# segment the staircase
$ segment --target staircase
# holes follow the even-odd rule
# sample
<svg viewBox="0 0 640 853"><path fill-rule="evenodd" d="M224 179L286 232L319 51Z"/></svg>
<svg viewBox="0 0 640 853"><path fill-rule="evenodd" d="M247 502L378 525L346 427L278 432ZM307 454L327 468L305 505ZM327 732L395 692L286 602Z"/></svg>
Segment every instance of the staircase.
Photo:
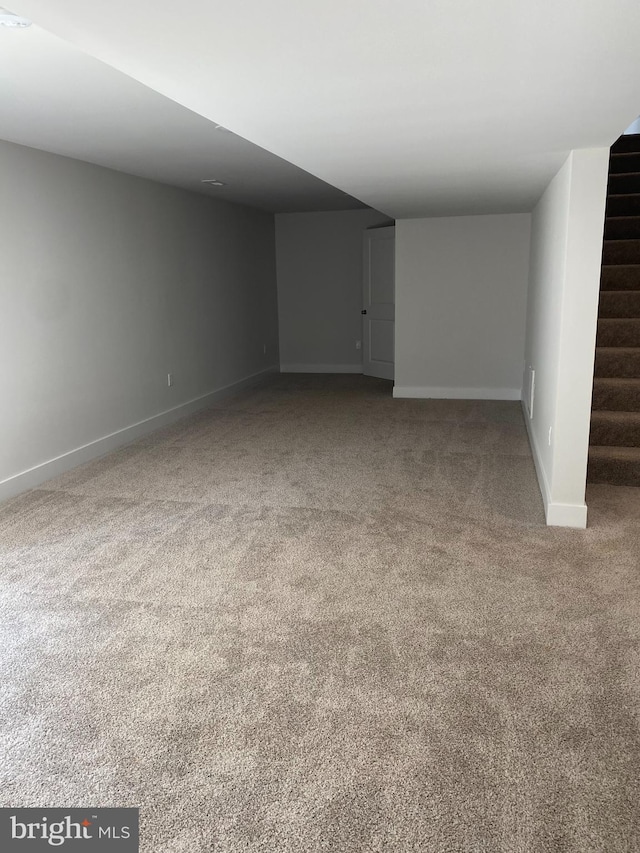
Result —
<svg viewBox="0 0 640 853"><path fill-rule="evenodd" d="M588 482L640 487L640 135L626 135L617 140L611 150L604 242L591 423L588 476Z"/></svg>

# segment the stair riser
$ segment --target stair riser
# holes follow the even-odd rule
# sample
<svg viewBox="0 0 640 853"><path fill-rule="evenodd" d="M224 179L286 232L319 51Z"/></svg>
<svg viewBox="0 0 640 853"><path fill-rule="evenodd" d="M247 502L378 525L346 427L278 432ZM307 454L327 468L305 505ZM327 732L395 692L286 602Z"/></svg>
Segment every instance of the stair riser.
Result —
<svg viewBox="0 0 640 853"><path fill-rule="evenodd" d="M589 460L587 479L589 483L603 483L617 485L640 487L640 461L616 460Z"/></svg>
<svg viewBox="0 0 640 853"><path fill-rule="evenodd" d="M614 349L610 351L597 350L595 364L595 378L612 378L616 377L629 378L640 378L640 352L631 354L623 351L617 351Z"/></svg>
<svg viewBox="0 0 640 853"><path fill-rule="evenodd" d="M610 174L620 174L632 172L640 172L640 153L618 153L611 156L609 170Z"/></svg>
<svg viewBox="0 0 640 853"><path fill-rule="evenodd" d="M632 424L616 423L592 422L590 436L590 444L602 446L635 447L640 447L640 423Z"/></svg>
<svg viewBox="0 0 640 853"><path fill-rule="evenodd" d="M595 376L593 389L589 460L587 476L588 482L640 487L640 134L622 137L613 145L609 168L609 178L602 260L601 286L596 344ZM632 152L623 156L615 156L619 151Z"/></svg>
<svg viewBox="0 0 640 853"><path fill-rule="evenodd" d="M633 195L629 196L619 195L612 195L608 197L606 207L606 216L629 216L640 215L640 195Z"/></svg>
<svg viewBox="0 0 640 853"><path fill-rule="evenodd" d="M607 411L640 412L640 387L636 388L622 387L599 387L596 381L593 391L592 410L597 411Z"/></svg>
<svg viewBox="0 0 640 853"><path fill-rule="evenodd" d="M640 320L634 319L621 320L615 319L602 319L598 321L597 346L602 347L640 347Z"/></svg>
<svg viewBox="0 0 640 853"><path fill-rule="evenodd" d="M636 267L614 266L603 266L601 276L601 290L640 290L640 265Z"/></svg>
<svg viewBox="0 0 640 853"><path fill-rule="evenodd" d="M628 291L624 292L602 292L600 296L599 311L599 316L603 318L640 318L640 291Z"/></svg>
<svg viewBox="0 0 640 853"><path fill-rule="evenodd" d="M621 218L608 218L605 222L604 236L605 240L636 239L640 239L640 216L630 216Z"/></svg>
<svg viewBox="0 0 640 853"><path fill-rule="evenodd" d="M640 152L640 134L628 134L620 137L614 144L611 149L611 153L634 152Z"/></svg>
<svg viewBox="0 0 640 853"><path fill-rule="evenodd" d="M640 240L615 240L604 242L602 261L603 265L632 264L640 264Z"/></svg>
<svg viewBox="0 0 640 853"><path fill-rule="evenodd" d="M640 192L640 175L636 174L614 174L609 176L608 189L608 194L613 195L635 193Z"/></svg>

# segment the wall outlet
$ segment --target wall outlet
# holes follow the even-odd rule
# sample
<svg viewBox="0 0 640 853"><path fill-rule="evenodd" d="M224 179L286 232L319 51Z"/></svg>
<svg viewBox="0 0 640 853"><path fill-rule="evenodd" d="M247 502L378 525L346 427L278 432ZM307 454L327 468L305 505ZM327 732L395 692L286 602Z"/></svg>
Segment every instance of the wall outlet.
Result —
<svg viewBox="0 0 640 853"><path fill-rule="evenodd" d="M358 340L355 342L355 346L356 350L360 350L362 345L360 340Z"/></svg>
<svg viewBox="0 0 640 853"><path fill-rule="evenodd" d="M173 375L172 373L168 373L167 376L167 385L168 387L172 387L173 385Z"/></svg>

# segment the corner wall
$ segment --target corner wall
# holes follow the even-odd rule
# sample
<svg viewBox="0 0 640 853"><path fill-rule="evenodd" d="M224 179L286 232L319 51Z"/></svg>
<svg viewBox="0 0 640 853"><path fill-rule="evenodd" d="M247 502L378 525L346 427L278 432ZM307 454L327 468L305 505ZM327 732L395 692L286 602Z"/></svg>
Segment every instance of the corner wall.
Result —
<svg viewBox="0 0 640 853"><path fill-rule="evenodd" d="M377 225L393 223L387 216L371 209L362 210L285 214L276 214L276 241L281 370L285 372L362 372L362 351L356 349L355 342L362 339L362 319L361 315L363 286L362 253L362 235L365 229Z"/></svg>
<svg viewBox="0 0 640 853"><path fill-rule="evenodd" d="M278 364L278 340L273 216L70 159L0 141L0 228L4 243L0 259L0 499L6 498L207 404L222 392ZM168 388L167 373L173 373L174 385Z"/></svg>
<svg viewBox="0 0 640 853"><path fill-rule="evenodd" d="M394 397L520 399L524 350L526 297L529 253L530 214L511 214L401 220L396 223L396 340Z"/></svg>
<svg viewBox="0 0 640 853"><path fill-rule="evenodd" d="M525 390L529 386L531 370L535 371L533 417L529 417L525 400L525 415L546 512L547 524L585 528L587 517L585 493L602 246L608 172L609 148L572 151L565 163L550 183L533 212L526 342Z"/></svg>

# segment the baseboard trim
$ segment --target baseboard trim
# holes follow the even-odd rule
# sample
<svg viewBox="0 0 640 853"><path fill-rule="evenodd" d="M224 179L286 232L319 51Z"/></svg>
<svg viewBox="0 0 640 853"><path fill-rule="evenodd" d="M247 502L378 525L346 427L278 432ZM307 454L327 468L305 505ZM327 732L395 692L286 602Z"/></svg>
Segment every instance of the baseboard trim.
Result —
<svg viewBox="0 0 640 853"><path fill-rule="evenodd" d="M567 527L581 529L585 529L587 525L587 504L568 504L551 501L551 492L546 473L541 461L541 456L535 435L531 427L531 423L524 400L523 403L523 412L536 472L544 506L546 523L549 526Z"/></svg>
<svg viewBox="0 0 640 853"><path fill-rule="evenodd" d="M362 364L299 364L283 363L280 367L280 373L324 373L345 374L349 373L354 374L362 374L363 370Z"/></svg>
<svg viewBox="0 0 640 853"><path fill-rule="evenodd" d="M469 388L447 387L405 386L394 385L393 392L393 398L432 399L462 399L485 400L500 400L519 401L521 397L521 389L509 388Z"/></svg>
<svg viewBox="0 0 640 853"><path fill-rule="evenodd" d="M10 477L0 481L0 501L6 500L43 483L79 465L100 457L114 450L158 429L171 424L212 404L257 383L267 375L278 371L278 365L273 365L242 379L128 426L51 459Z"/></svg>
<svg viewBox="0 0 640 853"><path fill-rule="evenodd" d="M583 529L587 528L587 508L586 504L580 505L574 504L551 503L547 506L546 515L546 521L548 526L553 526Z"/></svg>

